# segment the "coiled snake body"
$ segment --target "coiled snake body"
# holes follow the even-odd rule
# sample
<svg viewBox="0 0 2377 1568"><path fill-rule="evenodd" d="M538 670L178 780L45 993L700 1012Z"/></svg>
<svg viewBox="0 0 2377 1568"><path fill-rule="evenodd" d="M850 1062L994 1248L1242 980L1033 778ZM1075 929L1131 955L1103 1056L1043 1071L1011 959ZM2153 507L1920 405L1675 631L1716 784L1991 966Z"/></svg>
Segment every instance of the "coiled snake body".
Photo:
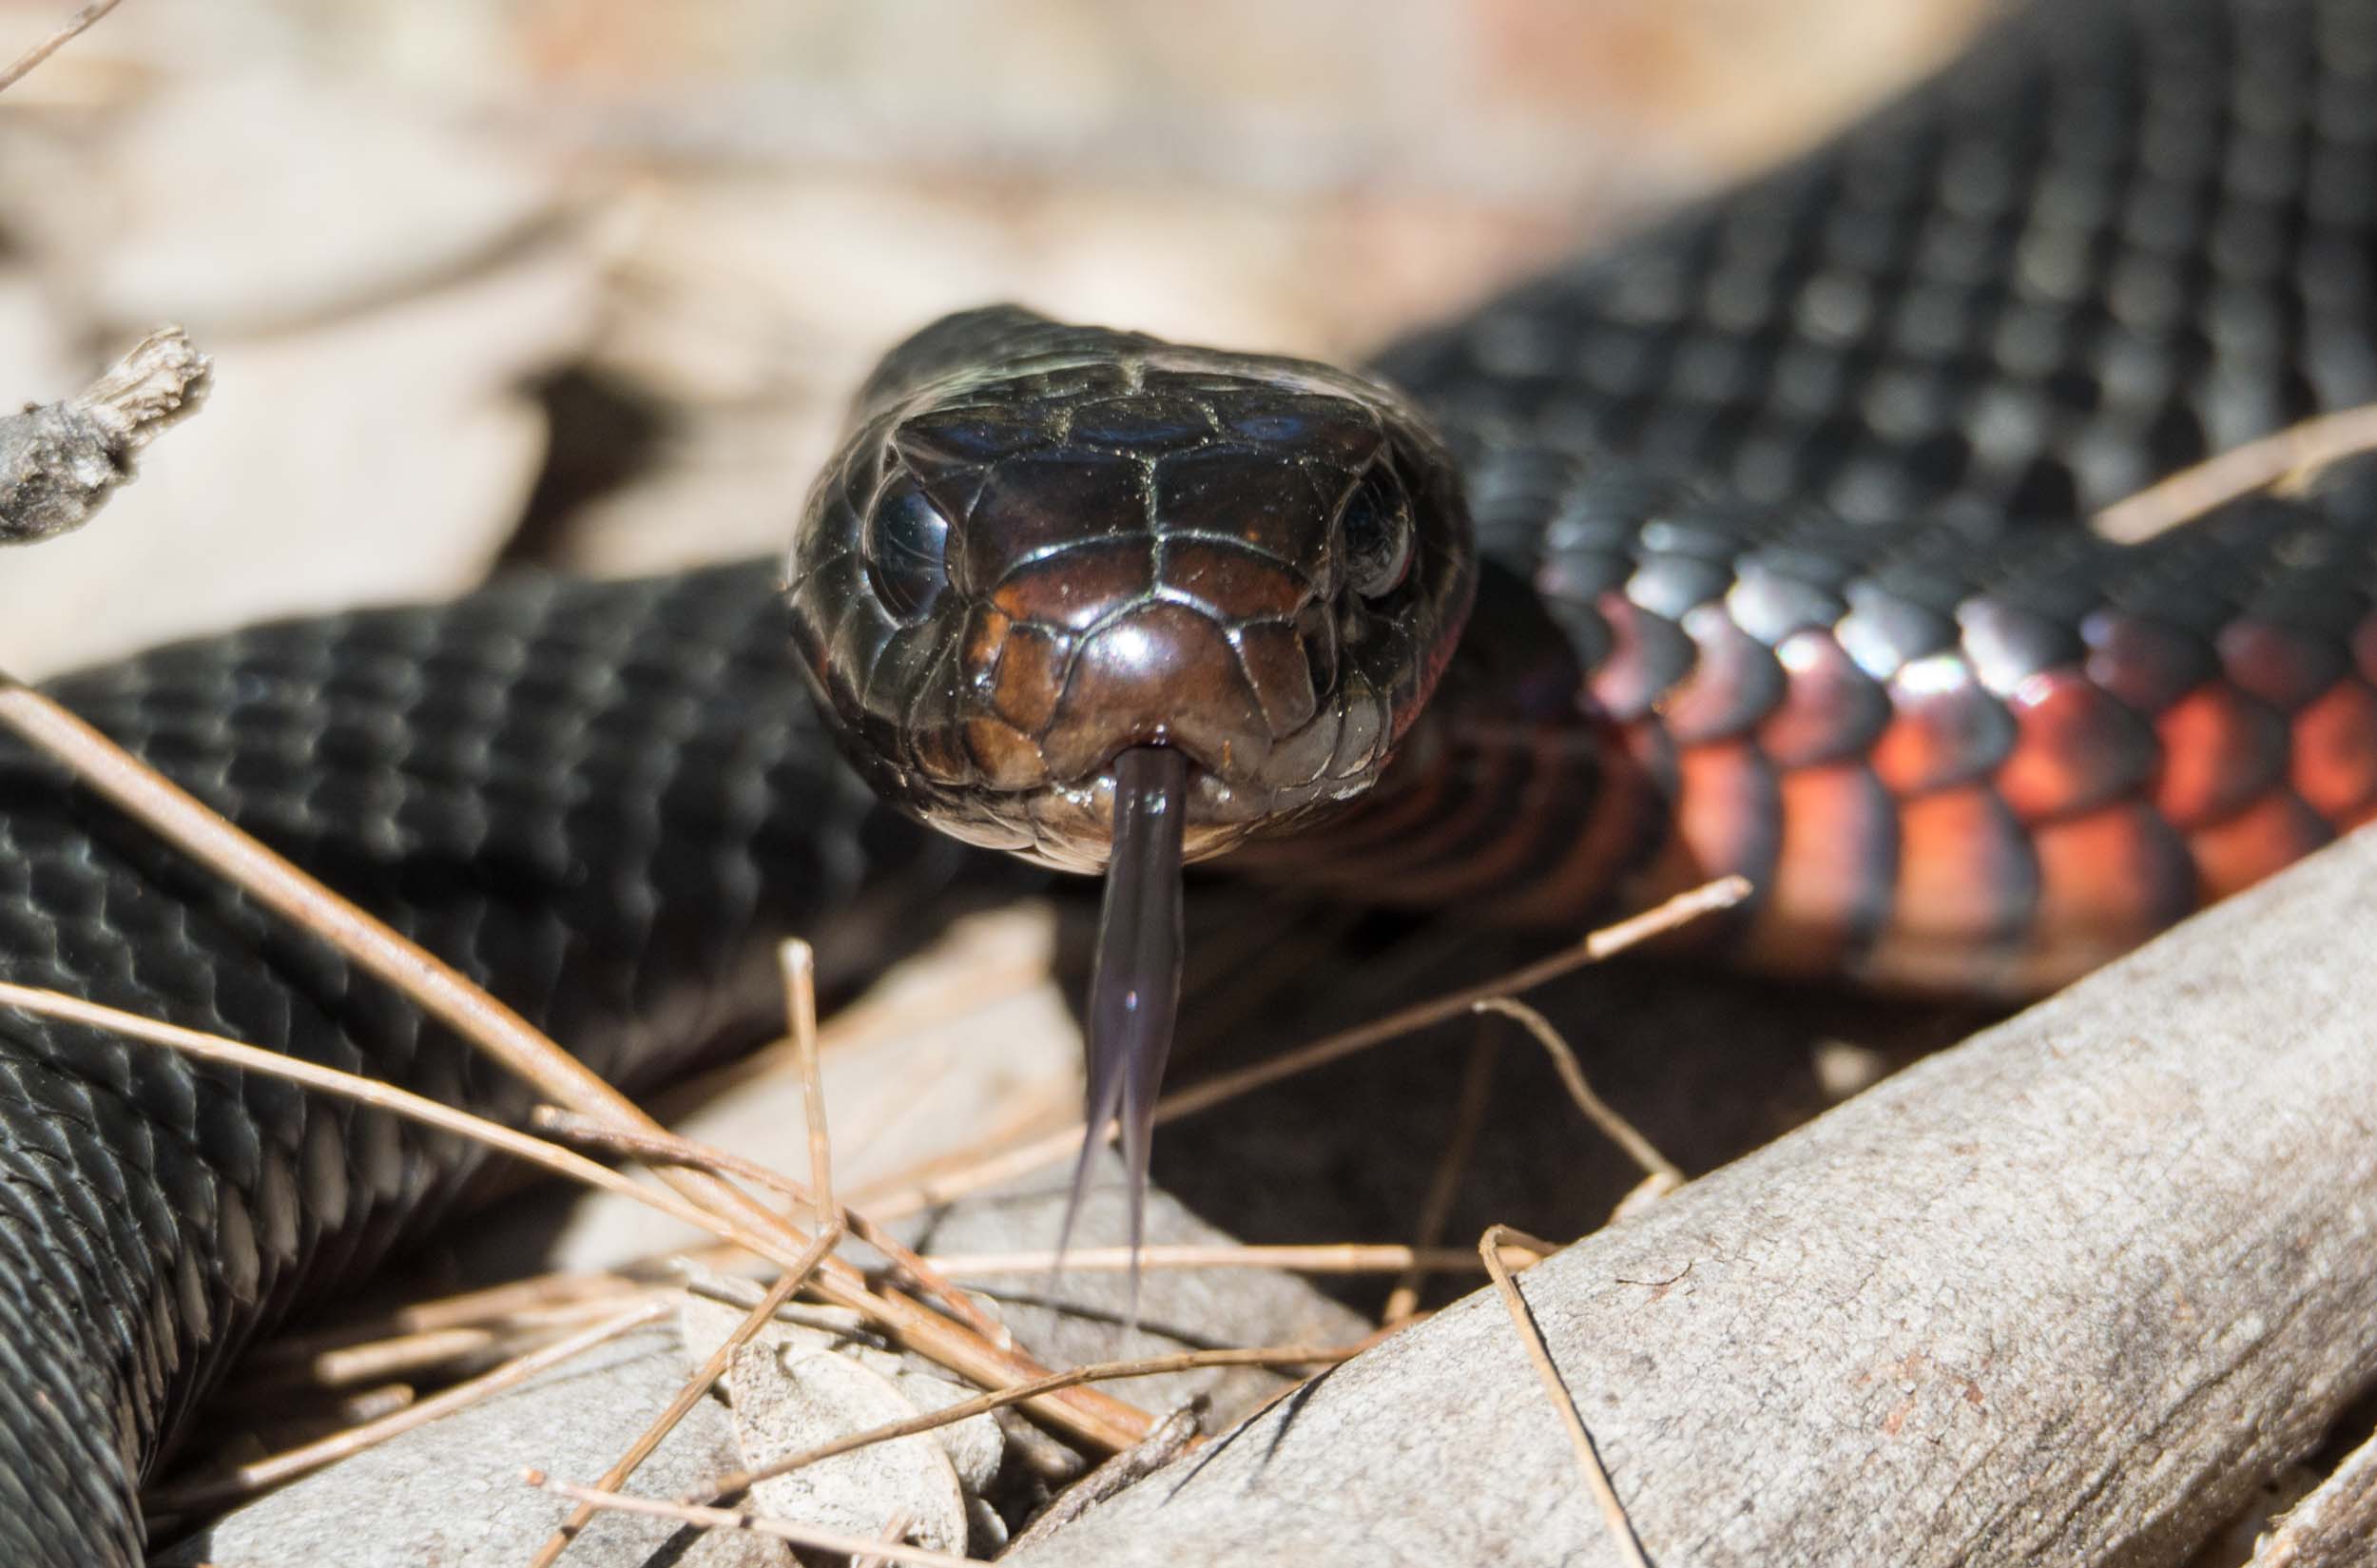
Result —
<svg viewBox="0 0 2377 1568"><path fill-rule="evenodd" d="M1013 862L918 826L861 782L980 842L1095 864L1143 752L1169 747L1188 854L1257 840L1276 810L1304 831L1250 844L1265 872L1420 904L1489 897L1502 913L1562 922L1726 869L1748 871L1761 891L1721 939L1747 962L1875 980L2023 993L2057 983L2352 826L2377 807L2377 475L2356 463L2122 547L2076 521L2175 467L2309 416L2377 399L2377 9L2345 0L2106 0L2019 16L1927 86L1803 161L1615 250L1536 280L1383 356L1384 383L982 313L933 330L891 361L813 505L786 616L773 562L625 585L513 579L450 605L263 627L58 683L58 694L239 822L474 975L608 1074L647 1081L733 1023L764 939L787 930L841 935L827 962L865 963L870 909L995 883ZM471 1162L452 1141L79 1029L0 1015L0 1560L30 1566L138 1561L137 1481L188 1406L258 1332L431 1224ZM386 994L14 748L0 756L0 974L391 1079L502 1115L525 1096ZM1168 648L1203 673L1170 707L1146 683ZM1002 404L1030 377L1066 412ZM955 643L913 633L945 610Z"/></svg>

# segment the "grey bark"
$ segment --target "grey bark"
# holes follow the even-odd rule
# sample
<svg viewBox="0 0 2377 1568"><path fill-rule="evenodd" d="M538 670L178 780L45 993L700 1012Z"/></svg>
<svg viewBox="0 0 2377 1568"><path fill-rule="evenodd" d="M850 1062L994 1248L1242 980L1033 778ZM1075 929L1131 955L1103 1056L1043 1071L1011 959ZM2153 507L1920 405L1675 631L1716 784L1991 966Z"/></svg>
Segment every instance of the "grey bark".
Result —
<svg viewBox="0 0 2377 1568"><path fill-rule="evenodd" d="M1788 1564L2155 1564L2176 1560L2377 1377L2377 836L2365 832L2218 908L2070 991L1912 1070L1521 1276L1521 1287L1652 1559L1671 1568ZM1343 1366L1015 1560L1038 1568L1187 1563L1602 1564L1619 1561L1500 1302L1480 1293Z"/></svg>
<svg viewBox="0 0 2377 1568"><path fill-rule="evenodd" d="M530 1383L371 1448L237 1510L158 1557L160 1568L520 1568L570 1509L567 1500L524 1483L523 1471L532 1466L573 1481L599 1476L680 1386L691 1365L675 1326L664 1324L604 1345ZM794 1557L781 1542L725 1530L687 1542L672 1520L603 1514L586 1529L563 1561L575 1568L793 1568ZM725 1405L706 1401L697 1404L639 1471L636 1485L666 1497L743 1462Z"/></svg>

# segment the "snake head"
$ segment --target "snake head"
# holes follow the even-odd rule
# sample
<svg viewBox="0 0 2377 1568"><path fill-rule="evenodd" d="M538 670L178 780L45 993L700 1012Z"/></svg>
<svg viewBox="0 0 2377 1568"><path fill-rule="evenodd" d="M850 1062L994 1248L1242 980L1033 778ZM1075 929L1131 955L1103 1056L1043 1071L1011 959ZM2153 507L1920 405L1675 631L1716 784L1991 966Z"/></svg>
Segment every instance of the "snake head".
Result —
<svg viewBox="0 0 2377 1568"><path fill-rule="evenodd" d="M1073 870L1103 869L1111 848L1117 757L1132 746L1176 747L1188 761L1184 848L1189 860L1218 854L1256 831L1298 823L1372 785L1434 687L1462 626L1474 586L1466 519L1448 454L1423 419L1394 389L1362 376L1294 359L1178 346L1144 336L1064 325L1010 306L947 317L895 349L860 394L850 435L815 486L789 557L788 589L804 665L845 751L883 796L957 837Z"/></svg>

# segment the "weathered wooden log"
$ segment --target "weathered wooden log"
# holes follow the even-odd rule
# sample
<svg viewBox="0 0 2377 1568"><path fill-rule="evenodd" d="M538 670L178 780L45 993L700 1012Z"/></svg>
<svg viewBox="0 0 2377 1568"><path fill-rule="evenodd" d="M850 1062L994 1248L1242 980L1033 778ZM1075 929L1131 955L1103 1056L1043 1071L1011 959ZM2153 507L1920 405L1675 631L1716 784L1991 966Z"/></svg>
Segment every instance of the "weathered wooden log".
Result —
<svg viewBox="0 0 2377 1568"><path fill-rule="evenodd" d="M2263 1539L2247 1568L2351 1568L2367 1564L2377 1548L2377 1439L2370 1439L2348 1455L2325 1481L2286 1514Z"/></svg>
<svg viewBox="0 0 2377 1568"><path fill-rule="evenodd" d="M1521 1276L1520 1284L1652 1559L1674 1568L1795 1564L2170 1563L2236 1509L2266 1476L2309 1450L2346 1403L2377 1382L2377 829L2332 847L2056 997L1917 1067ZM1617 1555L1501 1303L1483 1292L1345 1365L1016 1559L1036 1568L1189 1564L1616 1564Z"/></svg>

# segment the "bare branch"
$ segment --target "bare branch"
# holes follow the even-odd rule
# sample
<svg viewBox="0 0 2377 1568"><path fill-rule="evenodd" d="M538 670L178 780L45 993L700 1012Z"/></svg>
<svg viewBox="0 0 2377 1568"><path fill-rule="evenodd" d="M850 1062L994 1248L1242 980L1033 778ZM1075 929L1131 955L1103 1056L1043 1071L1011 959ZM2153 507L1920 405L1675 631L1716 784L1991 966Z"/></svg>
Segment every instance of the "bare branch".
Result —
<svg viewBox="0 0 2377 1568"><path fill-rule="evenodd" d="M92 0L50 35L26 51L0 72L0 92L12 87L65 45L85 31L115 9L121 0Z"/></svg>
<svg viewBox="0 0 2377 1568"><path fill-rule="evenodd" d="M199 406L210 382L211 361L190 344L181 328L168 326L149 335L77 397L0 418L0 544L30 543L75 530L93 517L115 489L135 475L134 455L152 438Z"/></svg>

